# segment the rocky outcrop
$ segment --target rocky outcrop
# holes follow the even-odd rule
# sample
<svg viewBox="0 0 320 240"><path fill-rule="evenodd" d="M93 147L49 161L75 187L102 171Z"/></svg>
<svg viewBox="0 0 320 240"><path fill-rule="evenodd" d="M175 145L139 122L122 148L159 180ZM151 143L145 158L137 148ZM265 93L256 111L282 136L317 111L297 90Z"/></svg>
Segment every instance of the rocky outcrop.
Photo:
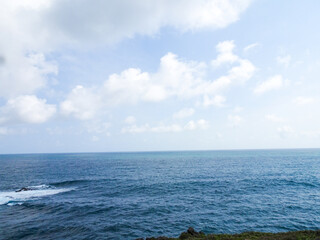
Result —
<svg viewBox="0 0 320 240"><path fill-rule="evenodd" d="M161 237L141 238L135 240L184 240L182 239L191 240L218 240L216 239L223 240L297 240L301 239L312 240L320 240L320 230L306 230L302 231L282 232L278 233L256 232L246 232L238 234L207 234L207 235L200 231L200 232L195 231L191 226L187 231L180 234L179 238L170 238L162 236Z"/></svg>
<svg viewBox="0 0 320 240"><path fill-rule="evenodd" d="M192 227L189 227L187 231L188 232L184 232L180 234L179 239L187 239L195 237L199 237L204 236L206 235L204 233L200 231L200 232L195 231Z"/></svg>
<svg viewBox="0 0 320 240"><path fill-rule="evenodd" d="M15 192L19 192L33 190L30 188L24 187L20 189L15 191Z"/></svg>
<svg viewBox="0 0 320 240"><path fill-rule="evenodd" d="M181 233L178 239L185 240L183 239L188 239L196 237L202 237L206 235L204 233L200 231L200 232L195 231L192 227L189 227L187 231ZM163 236L159 236L161 237L155 237L147 238L144 240L168 240L177 239L175 238L170 238ZM143 238L139 238L135 240L143 240L145 239Z"/></svg>
<svg viewBox="0 0 320 240"><path fill-rule="evenodd" d="M168 240L172 239L167 237L161 236L160 237L156 237L146 238L145 240ZM143 240L145 239L143 238L139 238L137 239L135 240Z"/></svg>

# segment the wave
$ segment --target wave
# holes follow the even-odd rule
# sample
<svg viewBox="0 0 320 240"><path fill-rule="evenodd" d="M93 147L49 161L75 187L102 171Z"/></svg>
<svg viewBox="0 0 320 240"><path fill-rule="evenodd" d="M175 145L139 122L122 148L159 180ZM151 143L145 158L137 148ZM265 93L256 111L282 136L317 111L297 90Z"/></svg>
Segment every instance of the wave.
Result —
<svg viewBox="0 0 320 240"><path fill-rule="evenodd" d="M284 186L291 187L289 186L297 187L301 186L302 187L307 188L305 187L314 188L318 188L319 186L319 182L313 181L302 180L290 179L283 179L277 178L279 179L274 179L270 180L268 184L270 185L277 186Z"/></svg>
<svg viewBox="0 0 320 240"><path fill-rule="evenodd" d="M54 188L50 186L46 185L38 185L36 186L31 186L27 187L28 191L23 191L15 192L17 191L0 192L0 205L19 205L24 204L22 203L29 200L36 199L42 197L53 195L60 193L67 192L73 190L72 188Z"/></svg>
<svg viewBox="0 0 320 240"><path fill-rule="evenodd" d="M69 181L55 182L50 184L50 185L58 187L64 186L73 185L84 183L92 181L96 181L94 180L71 180Z"/></svg>

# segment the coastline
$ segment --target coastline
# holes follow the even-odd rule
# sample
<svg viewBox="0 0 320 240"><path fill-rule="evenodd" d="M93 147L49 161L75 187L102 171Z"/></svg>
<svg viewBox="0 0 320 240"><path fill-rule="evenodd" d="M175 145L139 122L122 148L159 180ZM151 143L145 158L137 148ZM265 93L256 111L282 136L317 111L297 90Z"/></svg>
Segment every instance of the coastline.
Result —
<svg viewBox="0 0 320 240"><path fill-rule="evenodd" d="M173 238L162 236L156 237L138 238L135 240L303 240L320 240L320 230L310 230L294 231L274 233L262 232L247 232L236 234L206 234L200 231L200 232L195 231L191 226L186 232L182 232L179 237Z"/></svg>

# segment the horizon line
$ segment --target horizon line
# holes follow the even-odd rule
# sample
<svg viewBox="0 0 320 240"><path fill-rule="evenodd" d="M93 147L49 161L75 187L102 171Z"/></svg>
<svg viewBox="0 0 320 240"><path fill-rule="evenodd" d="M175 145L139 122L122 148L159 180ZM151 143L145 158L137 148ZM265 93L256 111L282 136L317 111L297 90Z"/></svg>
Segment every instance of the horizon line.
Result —
<svg viewBox="0 0 320 240"><path fill-rule="evenodd" d="M218 151L260 151L271 150L269 151L276 150L320 150L320 147L316 148L312 147L314 148L300 147L302 148L249 148L245 149L247 148L221 149L207 149L187 150L150 150L142 151L144 150L123 151L109 151L85 152L87 151L81 152L44 152L16 153L0 153L0 157L2 155L31 155L52 154L95 154L93 153L100 154L106 154L119 153L123 154L128 153L150 153L181 152L208 152L213 151L211 152Z"/></svg>

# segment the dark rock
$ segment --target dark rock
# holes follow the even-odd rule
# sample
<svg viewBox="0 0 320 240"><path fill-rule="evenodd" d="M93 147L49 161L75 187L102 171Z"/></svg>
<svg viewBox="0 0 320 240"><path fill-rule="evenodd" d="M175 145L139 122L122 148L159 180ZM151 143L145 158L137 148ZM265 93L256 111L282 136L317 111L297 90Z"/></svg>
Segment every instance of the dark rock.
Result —
<svg viewBox="0 0 320 240"><path fill-rule="evenodd" d="M28 191L32 189L29 188L24 187L20 189L15 191L15 192Z"/></svg>
<svg viewBox="0 0 320 240"><path fill-rule="evenodd" d="M146 240L169 240L169 238L167 237L162 236L155 238L156 237L146 238Z"/></svg>
<svg viewBox="0 0 320 240"><path fill-rule="evenodd" d="M199 233L195 231L192 227L189 227L187 231L187 233L192 234L190 235L195 236L199 234Z"/></svg>
<svg viewBox="0 0 320 240"><path fill-rule="evenodd" d="M191 227L189 227L187 231L187 232L180 233L182 234L179 237L179 239L188 239L195 236L202 236L206 235L202 232L198 232L196 231Z"/></svg>

